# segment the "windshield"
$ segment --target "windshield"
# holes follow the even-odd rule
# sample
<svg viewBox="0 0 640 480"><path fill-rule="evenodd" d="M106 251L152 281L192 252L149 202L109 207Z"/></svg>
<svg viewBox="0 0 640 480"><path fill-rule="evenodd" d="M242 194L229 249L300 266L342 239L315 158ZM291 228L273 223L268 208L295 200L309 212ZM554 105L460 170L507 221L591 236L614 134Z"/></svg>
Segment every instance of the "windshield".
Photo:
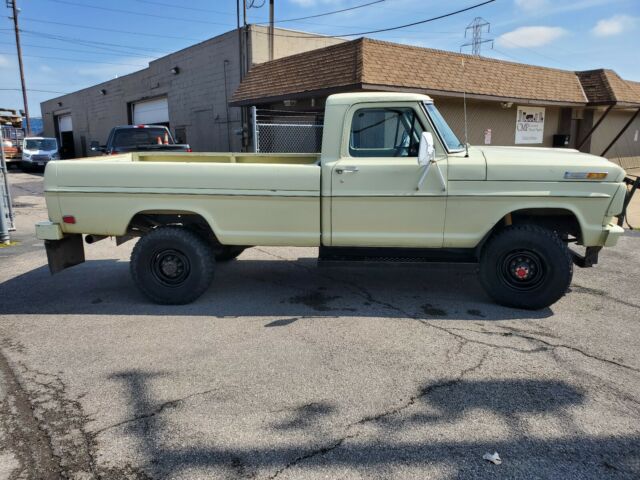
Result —
<svg viewBox="0 0 640 480"><path fill-rule="evenodd" d="M464 149L464 143L463 145L451 129L434 104L428 103L424 103L425 107L435 127L449 151L460 151Z"/></svg>
<svg viewBox="0 0 640 480"><path fill-rule="evenodd" d="M25 148L28 150L38 150L51 151L57 149L57 141L54 139L27 139L25 143Z"/></svg>
<svg viewBox="0 0 640 480"><path fill-rule="evenodd" d="M124 128L115 131L113 142L113 147L132 147L136 146L160 144L164 143L166 129L162 128ZM173 144L171 136L168 136L168 143Z"/></svg>

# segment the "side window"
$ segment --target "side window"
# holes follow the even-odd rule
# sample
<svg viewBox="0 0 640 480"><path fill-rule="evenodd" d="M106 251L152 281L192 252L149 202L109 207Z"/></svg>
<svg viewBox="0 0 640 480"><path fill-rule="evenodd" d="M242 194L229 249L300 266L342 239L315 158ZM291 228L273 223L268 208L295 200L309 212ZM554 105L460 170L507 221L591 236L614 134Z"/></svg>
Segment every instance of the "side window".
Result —
<svg viewBox="0 0 640 480"><path fill-rule="evenodd" d="M354 157L404 157L417 156L419 143L423 128L414 110L406 107L398 108L364 108L355 111L351 125L349 148L350 155Z"/></svg>

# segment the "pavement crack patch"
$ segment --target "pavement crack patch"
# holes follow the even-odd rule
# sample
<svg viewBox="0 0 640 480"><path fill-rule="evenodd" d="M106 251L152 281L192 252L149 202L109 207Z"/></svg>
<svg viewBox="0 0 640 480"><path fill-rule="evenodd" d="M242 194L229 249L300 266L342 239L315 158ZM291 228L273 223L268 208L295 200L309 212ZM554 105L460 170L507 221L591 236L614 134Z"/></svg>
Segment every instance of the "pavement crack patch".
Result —
<svg viewBox="0 0 640 480"><path fill-rule="evenodd" d="M175 408L182 403L192 398L209 394L218 390L216 389L210 389L208 390L194 393L181 398L168 401L161 404L151 411L137 415L131 418L105 427L90 433L93 438L94 438L106 431L120 426L145 420L156 416L160 414L164 411L171 408Z"/></svg>
<svg viewBox="0 0 640 480"><path fill-rule="evenodd" d="M345 431L347 432L365 424L377 422L387 417L395 415L400 413L416 404L418 400L427 396L438 389L451 387L463 381L466 376L480 369L483 365L489 353L485 352L477 363L469 367L462 370L455 378L446 380L428 385L420 390L417 394L410 397L407 401L402 404L384 411L378 414L366 416L346 426ZM267 478L274 479L287 470L305 461L315 457L325 455L339 448L347 441L359 437L362 433L356 431L347 434L328 445L307 452L295 458L277 471Z"/></svg>
<svg viewBox="0 0 640 480"><path fill-rule="evenodd" d="M330 445L310 451L302 455L297 457L283 467L267 478L270 479L275 479L283 472L311 458L327 454L339 448L346 441L357 436L357 434L352 434L343 437Z"/></svg>
<svg viewBox="0 0 640 480"><path fill-rule="evenodd" d="M46 480L60 478L62 473L60 465L60 458L54 453L49 436L36 416L32 408L28 394L22 386L5 355L0 352L0 373L6 386L6 395L0 413L0 422L8 437L8 447L15 455L20 465L21 471L27 472L35 478Z"/></svg>
<svg viewBox="0 0 640 480"><path fill-rule="evenodd" d="M66 385L60 376L30 368L20 361L10 362L4 351L0 351L0 374L9 388L0 411L0 421L7 432L7 448L14 452L26 477L46 480L65 478L84 478L88 479L111 478L145 479L149 477L141 470L127 465L119 465L114 468L102 468L97 465L96 458L97 446L93 438L84 427L90 418L84 414L80 401L69 398ZM12 347L8 341L2 341L4 347L19 355L21 350Z"/></svg>
<svg viewBox="0 0 640 480"><path fill-rule="evenodd" d="M577 284L572 284L570 288L572 292L577 293L581 293L594 296L601 297L605 298L614 302L636 309L640 309L640 305L617 298L613 297L607 292L603 290L587 287Z"/></svg>
<svg viewBox="0 0 640 480"><path fill-rule="evenodd" d="M636 372L640 372L640 369L617 361L601 357L587 352L577 347L564 344L557 344L535 337L521 333L511 332L513 336L535 342L541 343L553 349L560 348L566 349L580 354L586 357L606 363L623 368ZM505 335L499 332L477 332L489 335Z"/></svg>

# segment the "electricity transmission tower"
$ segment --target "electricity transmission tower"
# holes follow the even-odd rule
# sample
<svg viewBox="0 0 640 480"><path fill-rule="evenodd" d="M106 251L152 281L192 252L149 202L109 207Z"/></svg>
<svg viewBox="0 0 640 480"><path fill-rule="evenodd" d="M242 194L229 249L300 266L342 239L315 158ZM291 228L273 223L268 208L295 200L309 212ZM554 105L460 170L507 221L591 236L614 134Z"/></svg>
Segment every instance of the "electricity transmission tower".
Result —
<svg viewBox="0 0 640 480"><path fill-rule="evenodd" d="M491 43L491 47L493 48L493 39L482 39L483 32L490 33L490 23L481 17L477 17L465 28L465 38L468 38L469 31L471 34L472 41L463 44L460 48L461 53L465 47L471 46L472 55L477 56L481 56L481 46L485 43Z"/></svg>

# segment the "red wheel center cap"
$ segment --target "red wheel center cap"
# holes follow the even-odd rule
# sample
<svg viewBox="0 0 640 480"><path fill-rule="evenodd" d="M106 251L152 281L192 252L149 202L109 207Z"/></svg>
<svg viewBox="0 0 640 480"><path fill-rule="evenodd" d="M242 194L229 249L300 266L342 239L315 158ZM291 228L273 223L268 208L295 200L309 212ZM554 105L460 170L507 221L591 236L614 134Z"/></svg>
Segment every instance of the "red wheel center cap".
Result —
<svg viewBox="0 0 640 480"><path fill-rule="evenodd" d="M518 266L515 270L515 272L516 276L520 279L524 279L528 276L529 272L529 268L524 266Z"/></svg>

